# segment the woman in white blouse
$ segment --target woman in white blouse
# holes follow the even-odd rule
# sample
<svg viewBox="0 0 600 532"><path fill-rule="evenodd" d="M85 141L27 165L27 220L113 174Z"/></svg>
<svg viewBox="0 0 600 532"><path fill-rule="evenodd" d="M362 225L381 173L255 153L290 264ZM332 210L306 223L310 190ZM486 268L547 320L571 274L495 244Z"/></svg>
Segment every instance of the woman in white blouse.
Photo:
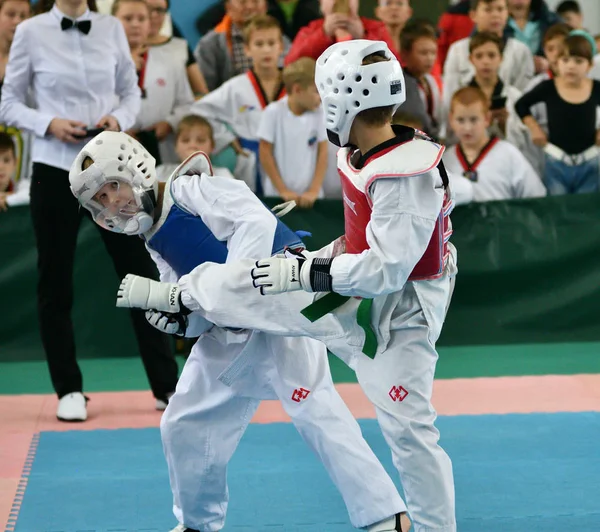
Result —
<svg viewBox="0 0 600 532"><path fill-rule="evenodd" d="M91 12L85 0L57 0L51 10L22 22L17 28L8 60L0 105L0 120L10 126L31 131L35 136L32 149L31 211L38 252L38 313L41 335L53 384L59 399L57 417L64 421L82 421L87 418L86 399L83 394L82 376L76 360L71 310L73 297L72 276L78 228L85 209L80 209L69 187L68 172L78 152L97 127L113 130L129 129L134 123L141 102L136 73L122 26L116 18ZM176 384L177 366L171 352L169 339L148 324L142 313L131 313L140 351L158 407L164 407ZM156 277L156 270L141 241L106 231L99 231L120 278L130 272ZM36 104L35 108L28 107L26 100L29 90ZM95 279L89 279L90 286L95 286Z"/></svg>

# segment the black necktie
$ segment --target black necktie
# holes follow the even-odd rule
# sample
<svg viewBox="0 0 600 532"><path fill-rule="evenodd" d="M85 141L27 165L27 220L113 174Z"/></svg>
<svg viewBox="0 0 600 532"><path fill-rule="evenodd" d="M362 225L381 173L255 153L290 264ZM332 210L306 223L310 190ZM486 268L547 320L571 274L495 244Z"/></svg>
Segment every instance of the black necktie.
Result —
<svg viewBox="0 0 600 532"><path fill-rule="evenodd" d="M88 34L91 28L91 21L89 20L78 21L74 21L65 17L63 17L61 21L61 29L64 31L74 27L84 34Z"/></svg>

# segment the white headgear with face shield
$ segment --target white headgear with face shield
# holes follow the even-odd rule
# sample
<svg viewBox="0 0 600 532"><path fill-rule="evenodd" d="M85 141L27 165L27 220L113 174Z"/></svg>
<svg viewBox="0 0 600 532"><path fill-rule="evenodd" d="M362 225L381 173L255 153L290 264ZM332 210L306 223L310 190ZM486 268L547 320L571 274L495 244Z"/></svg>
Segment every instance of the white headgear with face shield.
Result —
<svg viewBox="0 0 600 532"><path fill-rule="evenodd" d="M406 99L404 76L400 64L384 42L357 39L333 44L317 59L315 80L326 118L326 124L329 140L336 145L343 147L348 145L351 127L357 114L367 109L390 106L394 106L393 113ZM362 65L363 59L372 53L380 53L390 60L366 65Z"/></svg>
<svg viewBox="0 0 600 532"><path fill-rule="evenodd" d="M139 142L124 132L105 131L96 136L86 144L77 156L70 169L69 178L72 191L82 207L90 211L95 222L109 231L131 235L142 234L150 229L153 224L154 212L158 190L158 183L155 159ZM88 166L89 159L93 162Z"/></svg>

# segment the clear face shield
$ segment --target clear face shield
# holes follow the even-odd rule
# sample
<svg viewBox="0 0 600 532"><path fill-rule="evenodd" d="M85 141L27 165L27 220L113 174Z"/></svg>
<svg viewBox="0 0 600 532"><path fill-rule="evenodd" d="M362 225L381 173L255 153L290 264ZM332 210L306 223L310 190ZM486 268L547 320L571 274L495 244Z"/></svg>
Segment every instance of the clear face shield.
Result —
<svg viewBox="0 0 600 532"><path fill-rule="evenodd" d="M140 234L150 229L153 223L154 208L153 193L138 186L133 186L128 182L114 178L104 183L94 194L90 200L81 205L91 212L94 222L109 231L131 235Z"/></svg>

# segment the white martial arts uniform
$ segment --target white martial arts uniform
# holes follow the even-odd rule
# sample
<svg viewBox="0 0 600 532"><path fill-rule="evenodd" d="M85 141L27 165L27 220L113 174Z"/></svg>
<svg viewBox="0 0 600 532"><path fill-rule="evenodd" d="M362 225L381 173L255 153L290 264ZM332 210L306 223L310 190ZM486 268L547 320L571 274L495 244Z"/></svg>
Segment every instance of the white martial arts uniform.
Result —
<svg viewBox="0 0 600 532"><path fill-rule="evenodd" d="M359 427L334 387L330 374L325 345L308 338L288 338L244 330L226 330L213 326L197 314L191 314L187 336L200 336L185 365L176 390L161 420L161 431L174 499L174 512L180 523L203 532L219 531L223 527L228 501L226 468L261 399L279 399L304 440L319 457L343 497L354 527L364 527L404 511L405 506L393 483L362 437ZM204 175L183 176L167 181L160 220L144 237L163 281L174 282L203 261L228 262L243 258L256 258L302 244L299 238L276 218L242 182Z"/></svg>
<svg viewBox="0 0 600 532"><path fill-rule="evenodd" d="M540 178L524 155L514 146L508 142L492 137L489 142L474 161L468 162L457 144L446 150L443 160L451 180L452 187L457 181L466 180L472 183L472 201L479 202L525 198L546 197L546 189Z"/></svg>
<svg viewBox="0 0 600 532"><path fill-rule="evenodd" d="M508 38L503 51L503 56L499 71L499 76L505 84L513 86L523 91L534 75L534 64L533 57L527 45L513 38ZM444 67L443 85L446 101L459 89L467 85L475 74L475 69L469 59L469 50L470 36L455 42L450 46Z"/></svg>
<svg viewBox="0 0 600 532"><path fill-rule="evenodd" d="M324 113L320 105L316 110L306 112L301 115L296 115L290 110L287 95L281 99L268 105L262 113L257 135L259 139L273 144L273 155L284 184L290 190L299 194L305 193L311 186L317 163L318 149L321 144L327 141ZM263 192L266 197L279 197L279 193L268 176L264 172L263 183ZM323 197L322 189L318 197Z"/></svg>
<svg viewBox="0 0 600 532"><path fill-rule="evenodd" d="M164 121L168 122L174 131L158 144L162 163L175 163L179 160L174 150L175 140L175 133L182 118L189 114L194 98L188 79L185 64L178 61L174 61L170 54L173 50L168 46L152 46L148 49L146 63L140 75L140 84L143 89L143 94L141 110L137 117L134 129L145 129L159 122Z"/></svg>
<svg viewBox="0 0 600 532"><path fill-rule="evenodd" d="M439 434L434 425L436 413L431 403L434 372L438 356L434 347L443 325L457 269L455 249L448 242L439 277L414 281L412 275L436 235L441 245L449 235L438 233L438 223L448 215L449 201L437 168L443 152L443 147L423 139L406 140L408 128L402 128L395 147L375 154L361 170L350 161L351 151L347 148L339 150L338 165L359 190L364 185L373 210L365 230L369 248L358 254L343 254L336 257L331 267L334 290L342 295L373 298L369 321L378 341L374 358L366 355L367 336L363 319L357 312L365 300L354 297L315 321L305 318L301 311L315 301L322 303L327 296L302 291L263 297L253 286L250 273L255 261L246 260L224 265L203 264L179 280L184 305L220 326L243 327L284 335L310 336L324 341L330 349L356 371L359 383L376 408L378 420L400 474L415 532L435 531L452 532L456 530L452 466L449 458L438 444ZM310 256L335 256L336 242ZM356 209L356 202L345 196L346 218Z"/></svg>
<svg viewBox="0 0 600 532"><path fill-rule="evenodd" d="M253 192L259 190L263 185L259 185L264 177L259 168L258 155L259 138L258 133L262 112L269 102L259 81L252 70L230 79L201 99L196 101L192 107L191 112L207 119L211 122L215 144L215 151L219 152L237 138L242 146L256 155L255 183L249 183L246 176L238 175L235 171L235 177L248 183ZM277 99L281 99L286 94L282 83L277 92Z"/></svg>

